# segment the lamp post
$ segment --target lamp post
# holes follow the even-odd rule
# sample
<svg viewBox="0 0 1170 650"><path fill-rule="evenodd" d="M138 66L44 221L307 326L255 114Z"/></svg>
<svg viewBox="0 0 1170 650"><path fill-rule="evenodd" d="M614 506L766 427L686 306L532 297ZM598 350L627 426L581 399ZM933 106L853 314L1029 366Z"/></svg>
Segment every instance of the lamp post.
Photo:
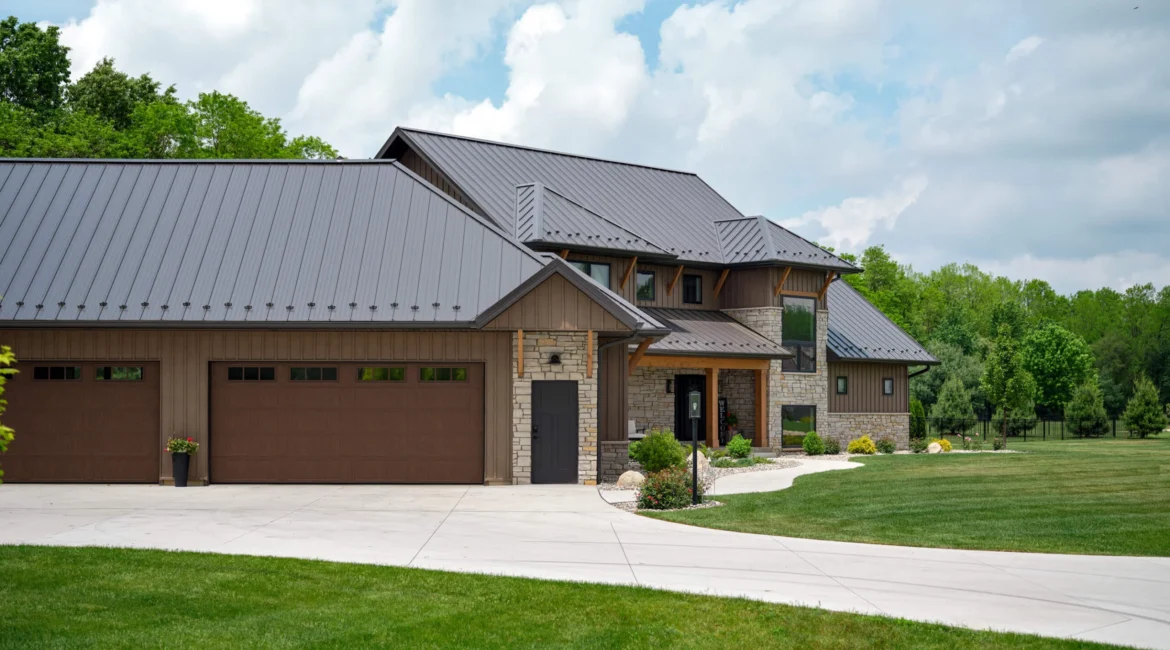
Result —
<svg viewBox="0 0 1170 650"><path fill-rule="evenodd" d="M690 391L688 395L688 417L690 421L692 442L692 504L696 506L699 502L699 495L697 487L698 477L698 465L697 461L698 449L698 425L701 413L702 403L701 395L699 391Z"/></svg>

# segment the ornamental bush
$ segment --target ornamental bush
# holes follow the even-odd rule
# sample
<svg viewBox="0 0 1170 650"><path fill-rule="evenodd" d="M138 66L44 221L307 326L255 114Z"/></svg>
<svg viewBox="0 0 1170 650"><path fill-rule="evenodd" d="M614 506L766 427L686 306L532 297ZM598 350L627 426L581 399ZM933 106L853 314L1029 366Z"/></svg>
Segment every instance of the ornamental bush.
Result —
<svg viewBox="0 0 1170 650"><path fill-rule="evenodd" d="M1065 408L1065 416L1067 427L1074 436L1081 437L1093 437L1104 436L1109 430L1109 422L1104 406L1103 396L1098 385L1097 378L1094 376L1077 387L1072 399Z"/></svg>
<svg viewBox="0 0 1170 650"><path fill-rule="evenodd" d="M913 453L924 453L927 449L928 443L925 438L911 438L909 443L910 449Z"/></svg>
<svg viewBox="0 0 1170 650"><path fill-rule="evenodd" d="M859 454L872 455L877 453L877 449L874 442L867 434L857 439L850 441L847 447L847 452L853 454Z"/></svg>
<svg viewBox="0 0 1170 650"><path fill-rule="evenodd" d="M824 446L824 453L828 455L836 455L840 454L840 442L834 438L827 438L823 440Z"/></svg>
<svg viewBox="0 0 1170 650"><path fill-rule="evenodd" d="M752 450L751 443L740 435L736 434L727 444L727 450L730 456L734 458L745 458L749 456Z"/></svg>
<svg viewBox="0 0 1170 650"><path fill-rule="evenodd" d="M1000 451L1006 447L1006 442L1004 438L996 436L993 440L993 451Z"/></svg>
<svg viewBox="0 0 1170 650"><path fill-rule="evenodd" d="M672 467L648 475L645 481L639 489L637 496L637 505L638 509L665 510L683 508L692 505L692 476L682 468ZM698 486L699 501L702 502L703 488L701 481Z"/></svg>
<svg viewBox="0 0 1170 650"><path fill-rule="evenodd" d="M821 455L825 453L825 444L815 431L810 431L805 437L802 444L804 450L809 456Z"/></svg>
<svg viewBox="0 0 1170 650"><path fill-rule="evenodd" d="M977 436L964 436L961 441L964 450L971 451L981 451L983 444L982 439Z"/></svg>
<svg viewBox="0 0 1170 650"><path fill-rule="evenodd" d="M937 438L930 441L931 442L938 442L944 453L952 451L953 448L950 442L944 438Z"/></svg>
<svg viewBox="0 0 1170 650"><path fill-rule="evenodd" d="M883 438L878 440L875 444L877 451L883 454L892 454L895 452L896 448L894 441L888 438Z"/></svg>
<svg viewBox="0 0 1170 650"><path fill-rule="evenodd" d="M675 438L673 432L667 428L654 428L636 445L631 445L630 452L630 457L641 465L644 471L648 473L658 472L670 468L684 468L686 464L686 450Z"/></svg>
<svg viewBox="0 0 1170 650"><path fill-rule="evenodd" d="M921 401L913 398L910 403L910 418L909 437L912 439L925 439L927 434L927 422L925 409Z"/></svg>

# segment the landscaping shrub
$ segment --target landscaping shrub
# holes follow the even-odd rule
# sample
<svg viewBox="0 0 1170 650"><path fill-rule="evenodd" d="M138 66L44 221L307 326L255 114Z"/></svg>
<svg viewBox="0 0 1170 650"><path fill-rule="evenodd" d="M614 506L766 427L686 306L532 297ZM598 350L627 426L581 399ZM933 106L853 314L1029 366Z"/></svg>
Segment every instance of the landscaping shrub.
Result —
<svg viewBox="0 0 1170 650"><path fill-rule="evenodd" d="M964 436L962 439L962 445L964 450L971 451L981 451L983 444L982 439L977 436Z"/></svg>
<svg viewBox="0 0 1170 650"><path fill-rule="evenodd" d="M726 447L729 455L734 458L745 458L751 455L752 448L750 442L742 437L741 435L737 434L729 441Z"/></svg>
<svg viewBox="0 0 1170 650"><path fill-rule="evenodd" d="M840 454L840 444L838 440L834 438L827 438L823 440L824 446L824 453L828 455L835 455Z"/></svg>
<svg viewBox="0 0 1170 650"><path fill-rule="evenodd" d="M927 434L927 422L925 409L921 401L913 398L910 403L910 422L909 437L912 439L925 439Z"/></svg>
<svg viewBox="0 0 1170 650"><path fill-rule="evenodd" d="M875 443L877 451L883 454L892 454L895 452L896 448L894 441L888 438L882 438Z"/></svg>
<svg viewBox="0 0 1170 650"><path fill-rule="evenodd" d="M997 436L993 440L993 450L998 451L1004 449L1006 445L1005 439Z"/></svg>
<svg viewBox="0 0 1170 650"><path fill-rule="evenodd" d="M811 456L820 455L825 452L825 447L824 443L816 432L812 431L807 434L804 439L802 445L805 452Z"/></svg>
<svg viewBox="0 0 1170 650"><path fill-rule="evenodd" d="M949 441L944 438L937 438L930 441L931 442L937 442L941 447L943 452L949 452L953 449L952 445Z"/></svg>
<svg viewBox="0 0 1170 650"><path fill-rule="evenodd" d="M664 510L682 508L692 505L692 479L691 474L680 468L672 467L648 475L645 481L638 491L637 500L637 507L641 509ZM698 487L700 502L702 501L703 487L701 481Z"/></svg>
<svg viewBox="0 0 1170 650"><path fill-rule="evenodd" d="M725 457L711 461L711 467L724 468L747 467L759 464L763 464L771 462L770 460L762 457L754 456L749 456L745 458L735 458Z"/></svg>
<svg viewBox="0 0 1170 650"><path fill-rule="evenodd" d="M927 450L928 443L925 438L911 438L909 444L910 450L914 453L923 453Z"/></svg>
<svg viewBox="0 0 1170 650"><path fill-rule="evenodd" d="M640 464L645 472L650 473L658 472L672 467L681 468L685 467L687 454L685 449L675 438L673 432L669 429L661 429L655 428L635 445L631 445L630 456Z"/></svg>
<svg viewBox="0 0 1170 650"><path fill-rule="evenodd" d="M867 434L857 439L850 441L847 447L847 452L853 454L861 454L872 455L878 453L875 444Z"/></svg>

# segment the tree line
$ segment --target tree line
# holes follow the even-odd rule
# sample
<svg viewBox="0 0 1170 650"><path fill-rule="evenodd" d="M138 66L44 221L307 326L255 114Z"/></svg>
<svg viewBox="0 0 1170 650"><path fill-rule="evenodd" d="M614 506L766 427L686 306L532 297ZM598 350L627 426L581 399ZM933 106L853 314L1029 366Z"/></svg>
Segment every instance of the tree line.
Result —
<svg viewBox="0 0 1170 650"><path fill-rule="evenodd" d="M135 78L116 68L114 60L106 57L76 81L71 81L69 48L61 44L57 26L42 27L30 22L22 23L13 15L0 22L0 157L196 159L213 158L337 158L338 152L318 136L289 136L278 119L265 117L234 95L211 91L185 102L178 100L174 84L165 87L146 73Z"/></svg>

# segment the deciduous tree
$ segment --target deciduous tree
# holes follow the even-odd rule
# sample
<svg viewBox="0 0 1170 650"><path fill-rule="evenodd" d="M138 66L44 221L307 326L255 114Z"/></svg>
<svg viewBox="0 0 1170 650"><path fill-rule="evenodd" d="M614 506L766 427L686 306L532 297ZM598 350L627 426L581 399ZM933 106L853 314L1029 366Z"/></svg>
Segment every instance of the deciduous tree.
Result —
<svg viewBox="0 0 1170 650"><path fill-rule="evenodd" d="M1075 389L1095 373L1094 362L1090 348L1080 337L1053 323L1047 323L1032 330L1024 339L1021 350L1024 368L1031 374L1036 384L1035 403L1050 408L1061 408L1072 399Z"/></svg>
<svg viewBox="0 0 1170 650"><path fill-rule="evenodd" d="M982 381L983 390L989 402L1002 412L1001 432L1005 447L1009 419L1017 412L1024 412L1032 401L1035 390L1034 381L1023 365L1011 325L1006 321L1000 323L997 335L990 350L986 361Z"/></svg>

